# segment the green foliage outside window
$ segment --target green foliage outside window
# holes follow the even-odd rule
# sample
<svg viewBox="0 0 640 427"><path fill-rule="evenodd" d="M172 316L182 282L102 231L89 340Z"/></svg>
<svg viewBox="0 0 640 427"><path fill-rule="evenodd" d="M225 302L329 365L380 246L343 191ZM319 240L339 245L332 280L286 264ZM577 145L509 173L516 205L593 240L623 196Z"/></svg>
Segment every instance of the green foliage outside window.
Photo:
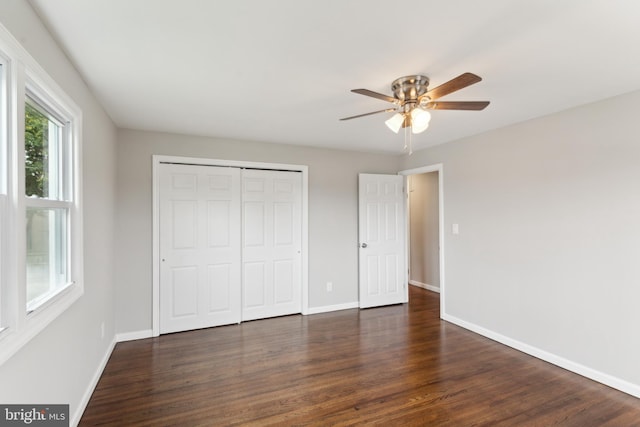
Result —
<svg viewBox="0 0 640 427"><path fill-rule="evenodd" d="M25 193L27 196L48 197L48 175L47 171L48 159L48 131L49 121L47 117L31 106L27 103L25 106Z"/></svg>

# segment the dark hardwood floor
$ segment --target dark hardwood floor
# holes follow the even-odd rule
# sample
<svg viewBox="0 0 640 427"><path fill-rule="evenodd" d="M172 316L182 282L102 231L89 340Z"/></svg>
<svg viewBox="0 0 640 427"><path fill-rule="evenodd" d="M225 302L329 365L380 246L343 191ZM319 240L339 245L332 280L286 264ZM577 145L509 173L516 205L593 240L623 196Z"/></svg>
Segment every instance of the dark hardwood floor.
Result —
<svg viewBox="0 0 640 427"><path fill-rule="evenodd" d="M307 316L291 316L175 334L117 344L79 425L155 426L298 425L346 426L351 425L424 426L640 426L640 400L524 354L440 320L438 294L411 287L410 304L363 310L350 310Z"/></svg>

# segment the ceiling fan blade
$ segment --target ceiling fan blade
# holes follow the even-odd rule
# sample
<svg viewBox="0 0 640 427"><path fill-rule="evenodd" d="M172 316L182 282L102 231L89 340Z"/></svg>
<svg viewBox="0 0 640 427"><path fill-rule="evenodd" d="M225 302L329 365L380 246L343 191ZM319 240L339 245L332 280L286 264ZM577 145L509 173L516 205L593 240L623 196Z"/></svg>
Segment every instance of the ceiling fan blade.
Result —
<svg viewBox="0 0 640 427"><path fill-rule="evenodd" d="M437 87L426 92L424 96L428 97L432 100L434 100L481 81L482 78L472 73L467 72Z"/></svg>
<svg viewBox="0 0 640 427"><path fill-rule="evenodd" d="M353 119L367 116L385 112L392 112L396 110L395 108L390 108L382 110L367 113L348 117L342 118L338 120L342 121L349 120Z"/></svg>
<svg viewBox="0 0 640 427"><path fill-rule="evenodd" d="M459 101L439 102L430 102L426 104L426 109L441 110L482 110L488 106L490 102L488 101L469 101L471 102Z"/></svg>
<svg viewBox="0 0 640 427"><path fill-rule="evenodd" d="M372 97L389 102L396 104L400 101L399 100L390 96L386 95L366 89L352 89L351 92L363 95Z"/></svg>

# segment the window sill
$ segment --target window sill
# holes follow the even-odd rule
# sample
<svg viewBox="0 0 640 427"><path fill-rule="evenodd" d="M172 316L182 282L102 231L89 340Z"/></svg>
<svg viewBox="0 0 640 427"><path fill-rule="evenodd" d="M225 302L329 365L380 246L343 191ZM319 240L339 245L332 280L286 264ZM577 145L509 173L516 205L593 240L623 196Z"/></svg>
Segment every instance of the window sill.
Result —
<svg viewBox="0 0 640 427"><path fill-rule="evenodd" d="M40 305L37 309L29 313L24 324L15 328L11 327L5 328L0 334L0 366L13 356L25 345L43 330L82 296L83 292L82 286L77 284L71 284L59 291L56 295Z"/></svg>
<svg viewBox="0 0 640 427"><path fill-rule="evenodd" d="M60 295L62 295L71 288L72 288L75 282L71 282L53 291L47 293L29 303L26 308L28 316L40 309L48 306L55 303Z"/></svg>

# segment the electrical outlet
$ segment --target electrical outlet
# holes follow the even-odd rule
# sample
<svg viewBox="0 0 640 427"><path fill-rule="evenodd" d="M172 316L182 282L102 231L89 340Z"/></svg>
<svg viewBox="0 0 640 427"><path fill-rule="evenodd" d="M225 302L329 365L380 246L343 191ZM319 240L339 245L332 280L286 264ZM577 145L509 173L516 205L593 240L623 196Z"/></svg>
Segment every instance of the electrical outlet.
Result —
<svg viewBox="0 0 640 427"><path fill-rule="evenodd" d="M333 288L333 283L331 282L327 282L326 284L326 288L327 292L332 292Z"/></svg>

